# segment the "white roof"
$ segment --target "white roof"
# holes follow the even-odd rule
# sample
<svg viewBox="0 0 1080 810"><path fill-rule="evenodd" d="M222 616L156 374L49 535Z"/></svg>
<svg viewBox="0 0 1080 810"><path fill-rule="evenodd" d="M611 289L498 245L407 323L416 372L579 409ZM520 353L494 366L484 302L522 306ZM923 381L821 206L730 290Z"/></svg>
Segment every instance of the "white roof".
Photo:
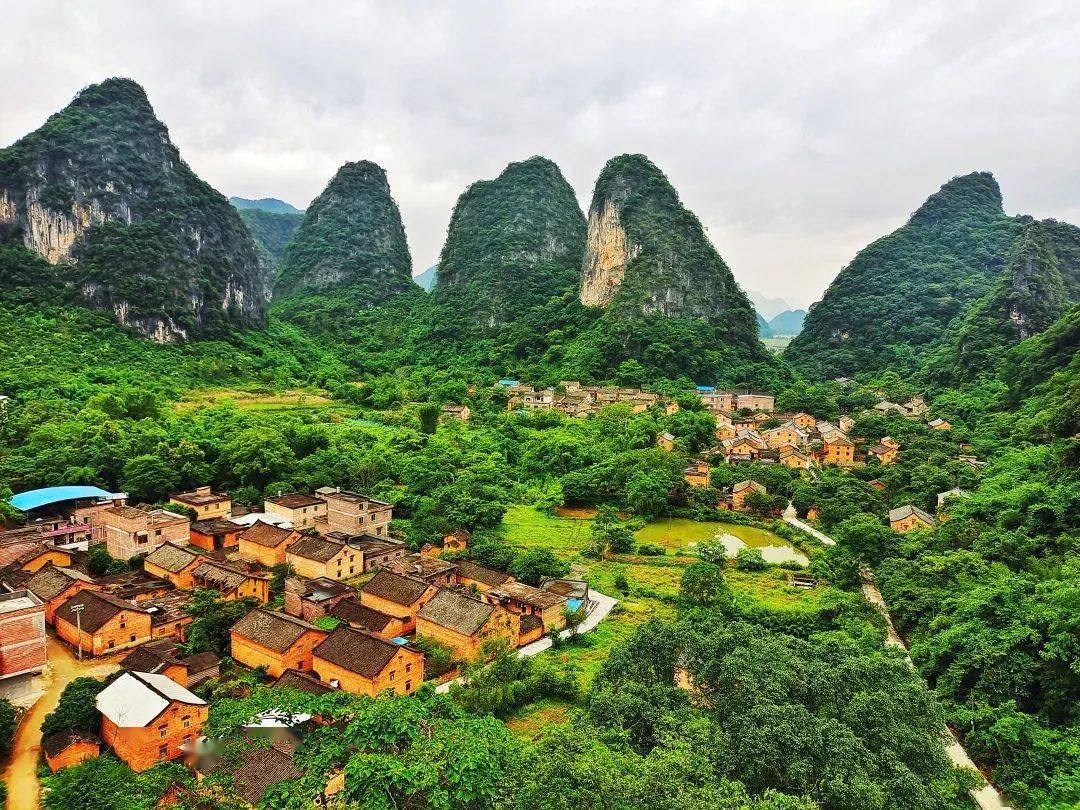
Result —
<svg viewBox="0 0 1080 810"><path fill-rule="evenodd" d="M228 519L235 524L248 527L259 521L275 526L288 529L294 528L292 522L282 516L265 512L254 512L238 517Z"/></svg>
<svg viewBox="0 0 1080 810"><path fill-rule="evenodd" d="M245 724L245 728L290 728L304 723L312 719L312 714L293 712L282 709L270 709L254 716L249 722Z"/></svg>
<svg viewBox="0 0 1080 810"><path fill-rule="evenodd" d="M175 700L191 705L205 705L205 701L164 675L129 671L122 675L99 694L96 699L96 708L119 727L145 727L161 714Z"/></svg>

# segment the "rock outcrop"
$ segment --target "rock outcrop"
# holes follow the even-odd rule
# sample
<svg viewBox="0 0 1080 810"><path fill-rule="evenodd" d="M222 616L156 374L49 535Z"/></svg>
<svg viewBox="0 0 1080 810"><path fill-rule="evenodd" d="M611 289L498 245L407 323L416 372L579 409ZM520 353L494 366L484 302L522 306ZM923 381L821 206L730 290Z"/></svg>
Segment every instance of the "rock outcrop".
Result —
<svg viewBox="0 0 1080 810"><path fill-rule="evenodd" d="M555 163L540 156L508 165L495 180L474 182L461 196L456 204L438 265L438 282L433 291L435 305L442 314L453 313L454 328L491 333L553 297L576 287L586 232L585 220L572 189Z"/></svg>
<svg viewBox="0 0 1080 810"><path fill-rule="evenodd" d="M303 297L318 294L339 304L346 310L371 309L392 296L415 288L411 278L411 258L398 206L392 198L386 172L370 160L344 164L321 194L309 207L302 222L285 249L280 273L274 288L275 302L292 300L294 306Z"/></svg>
<svg viewBox="0 0 1080 810"><path fill-rule="evenodd" d="M118 322L162 343L263 321L265 302L254 244L233 208L184 163L139 85L127 79L111 79L83 90L68 107L53 116L39 129L0 151L0 240L16 240L60 268L40 295L54 302L63 297L112 312ZM59 278L64 289L53 287Z"/></svg>
<svg viewBox="0 0 1080 810"><path fill-rule="evenodd" d="M598 178L589 211L587 244L581 272L580 299L584 305L612 309L622 316L659 315L670 318L702 319L724 330L730 339L748 343L757 343L757 317L750 302L707 237L697 217L684 207L665 175L643 155L621 155L609 161Z"/></svg>

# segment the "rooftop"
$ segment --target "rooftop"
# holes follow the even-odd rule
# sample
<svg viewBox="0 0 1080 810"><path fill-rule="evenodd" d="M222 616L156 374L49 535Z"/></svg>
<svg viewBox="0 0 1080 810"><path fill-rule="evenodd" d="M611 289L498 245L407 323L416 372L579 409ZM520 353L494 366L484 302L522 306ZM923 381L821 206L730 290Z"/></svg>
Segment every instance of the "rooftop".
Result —
<svg viewBox="0 0 1080 810"><path fill-rule="evenodd" d="M330 611L330 615L348 623L377 633L383 631L395 618L391 616L361 604L354 598L347 597L336 604Z"/></svg>
<svg viewBox="0 0 1080 810"><path fill-rule="evenodd" d="M40 607L44 604L35 594L27 590L21 590L5 594L0 594L0 614L9 613L30 608Z"/></svg>
<svg viewBox="0 0 1080 810"><path fill-rule="evenodd" d="M9 501L13 506L23 512L47 505L70 500L96 498L94 499L110 499L116 496L95 486L83 486L73 485L50 487L22 492L11 497Z"/></svg>
<svg viewBox="0 0 1080 810"><path fill-rule="evenodd" d="M82 590L67 600L57 608L55 615L56 621L63 620L71 624L80 626L83 631L93 633L122 611L128 611L147 615L148 611L131 603L110 594L89 590ZM77 617L78 606L82 606L81 615Z"/></svg>
<svg viewBox="0 0 1080 810"><path fill-rule="evenodd" d="M185 688L163 675L126 671L96 697L96 706L100 712L120 728L146 727L174 702L197 706L207 705L203 700Z"/></svg>
<svg viewBox="0 0 1080 810"><path fill-rule="evenodd" d="M362 593L384 599L398 605L407 606L411 605L418 601L429 588L429 584L423 580L398 574L385 570L379 570L361 589Z"/></svg>
<svg viewBox="0 0 1080 810"><path fill-rule="evenodd" d="M287 650L308 631L324 632L314 625L288 615L264 609L258 608L251 611L232 628L232 632L279 653Z"/></svg>
<svg viewBox="0 0 1080 810"><path fill-rule="evenodd" d="M509 574L482 566L467 560L461 560L457 561L458 569L458 576L465 579L476 581L489 586L496 586L501 585L512 578Z"/></svg>
<svg viewBox="0 0 1080 810"><path fill-rule="evenodd" d="M466 636L472 636L488 621L495 609L493 606L473 597L447 589L440 589L419 612L418 617Z"/></svg>
<svg viewBox="0 0 1080 810"><path fill-rule="evenodd" d="M200 487L193 491L180 493L172 495L171 499L187 505L198 506L204 506L232 500L228 494L212 492L209 487Z"/></svg>
<svg viewBox="0 0 1080 810"><path fill-rule="evenodd" d="M280 545L294 533L293 529L275 526L258 519L240 534L240 540L269 548L274 548Z"/></svg>
<svg viewBox="0 0 1080 810"><path fill-rule="evenodd" d="M265 499L265 503L272 503L286 509L294 509L325 504L325 500L316 496L300 493L290 493Z"/></svg>
<svg viewBox="0 0 1080 810"><path fill-rule="evenodd" d="M313 654L327 661L364 677L372 678L378 675L394 659L399 647L368 632L356 629L346 625L340 625L313 649Z"/></svg>

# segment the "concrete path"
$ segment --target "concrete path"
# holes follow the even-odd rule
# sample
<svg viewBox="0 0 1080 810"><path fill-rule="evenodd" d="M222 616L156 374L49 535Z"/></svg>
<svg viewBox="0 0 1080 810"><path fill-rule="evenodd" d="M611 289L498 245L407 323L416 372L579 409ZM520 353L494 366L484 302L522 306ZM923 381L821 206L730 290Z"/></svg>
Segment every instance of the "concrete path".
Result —
<svg viewBox="0 0 1080 810"><path fill-rule="evenodd" d="M783 519L788 523L806 532L817 539L824 545L831 546L836 544L836 542L823 533L802 521L797 518L797 512L790 501L783 513Z"/></svg>
<svg viewBox="0 0 1080 810"><path fill-rule="evenodd" d="M40 788L37 775L40 748L42 740L41 725L46 715L55 710L65 686L77 677L103 677L119 669L117 660L87 659L79 661L67 646L49 635L47 643L47 653L51 672L43 695L23 716L15 737L11 759L5 775L8 791L7 810L36 810L40 807L39 798Z"/></svg>
<svg viewBox="0 0 1080 810"><path fill-rule="evenodd" d="M590 600L596 603L593 609L578 627L578 634L586 633L594 629L610 612L618 600L590 589ZM531 657L550 648L552 644L551 639L546 636L536 641L517 649L518 657ZM436 688L437 693L447 693L453 683L464 683L464 677L460 677L440 684ZM570 637L570 630L565 630L559 635L564 639Z"/></svg>

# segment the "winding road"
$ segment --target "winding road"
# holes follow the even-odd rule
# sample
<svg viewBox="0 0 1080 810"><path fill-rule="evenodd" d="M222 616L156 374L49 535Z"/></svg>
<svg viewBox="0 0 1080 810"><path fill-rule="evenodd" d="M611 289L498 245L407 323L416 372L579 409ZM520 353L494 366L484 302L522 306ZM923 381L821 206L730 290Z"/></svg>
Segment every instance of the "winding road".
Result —
<svg viewBox="0 0 1080 810"><path fill-rule="evenodd" d="M95 659L78 660L70 649L49 635L47 645L50 672L45 692L24 715L16 733L11 760L5 773L8 790L7 810L36 810L40 807L39 799L40 787L37 775L40 750L42 739L41 726L45 716L54 710L66 685L77 677L103 677L118 669L117 657L111 660Z"/></svg>

